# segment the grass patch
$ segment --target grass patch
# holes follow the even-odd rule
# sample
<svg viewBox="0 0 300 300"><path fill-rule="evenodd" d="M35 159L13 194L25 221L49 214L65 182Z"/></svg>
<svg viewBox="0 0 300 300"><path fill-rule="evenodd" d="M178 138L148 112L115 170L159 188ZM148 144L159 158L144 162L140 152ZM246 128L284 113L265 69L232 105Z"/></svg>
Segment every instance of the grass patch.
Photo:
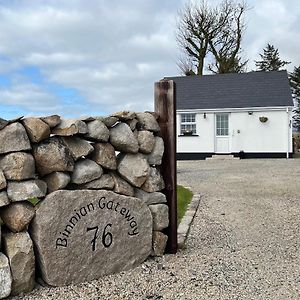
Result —
<svg viewBox="0 0 300 300"><path fill-rule="evenodd" d="M183 187L184 186L177 185L177 223L179 226L181 219L182 219L193 196L193 194L190 190Z"/></svg>

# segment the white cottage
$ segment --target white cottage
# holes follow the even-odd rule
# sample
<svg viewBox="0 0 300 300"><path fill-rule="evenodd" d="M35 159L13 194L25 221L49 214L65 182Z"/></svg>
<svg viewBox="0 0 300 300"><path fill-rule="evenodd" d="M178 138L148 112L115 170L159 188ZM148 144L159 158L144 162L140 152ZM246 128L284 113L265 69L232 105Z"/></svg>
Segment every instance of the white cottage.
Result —
<svg viewBox="0 0 300 300"><path fill-rule="evenodd" d="M226 74L167 78L174 80L176 87L177 117L177 159L203 159L214 154L231 154L245 158L277 158L292 157L293 148L292 141L292 115L293 101L286 71L279 71L275 72L254 72L238 74Z"/></svg>

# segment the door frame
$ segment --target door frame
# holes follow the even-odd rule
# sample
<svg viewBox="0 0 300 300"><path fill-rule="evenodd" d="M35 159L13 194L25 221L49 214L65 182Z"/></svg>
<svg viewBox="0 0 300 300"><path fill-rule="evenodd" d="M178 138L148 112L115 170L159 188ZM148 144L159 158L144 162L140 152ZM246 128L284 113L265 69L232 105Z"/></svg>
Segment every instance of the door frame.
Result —
<svg viewBox="0 0 300 300"><path fill-rule="evenodd" d="M214 113L214 144L215 142L214 148L214 152L218 154L227 154L231 153L231 144L230 127L230 113L228 112L220 112L218 113ZM228 117L228 135L220 136L218 137L223 138L227 138L228 140L228 151L224 152L217 151L217 138L218 140L217 131L217 123L216 125L217 119L217 115L227 115Z"/></svg>

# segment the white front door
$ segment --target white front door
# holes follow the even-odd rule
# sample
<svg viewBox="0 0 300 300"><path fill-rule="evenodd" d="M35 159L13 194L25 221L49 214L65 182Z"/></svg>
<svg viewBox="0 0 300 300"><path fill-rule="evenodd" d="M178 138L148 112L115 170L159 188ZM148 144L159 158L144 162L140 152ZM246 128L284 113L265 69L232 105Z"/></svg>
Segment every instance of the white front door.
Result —
<svg viewBox="0 0 300 300"><path fill-rule="evenodd" d="M215 152L218 153L230 153L230 149L229 128L229 114L216 114L216 121L215 119L216 124L215 129L216 129L215 134L216 132L215 141L216 141L215 146Z"/></svg>

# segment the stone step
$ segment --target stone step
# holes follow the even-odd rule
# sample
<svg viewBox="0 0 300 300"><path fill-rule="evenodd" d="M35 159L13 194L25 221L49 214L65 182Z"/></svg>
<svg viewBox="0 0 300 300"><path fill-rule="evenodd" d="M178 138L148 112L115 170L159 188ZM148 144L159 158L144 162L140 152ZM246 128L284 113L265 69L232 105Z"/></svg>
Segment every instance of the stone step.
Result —
<svg viewBox="0 0 300 300"><path fill-rule="evenodd" d="M241 158L237 157L233 157L235 156L230 154L228 155L212 155L212 157L207 157L206 160L238 160Z"/></svg>

